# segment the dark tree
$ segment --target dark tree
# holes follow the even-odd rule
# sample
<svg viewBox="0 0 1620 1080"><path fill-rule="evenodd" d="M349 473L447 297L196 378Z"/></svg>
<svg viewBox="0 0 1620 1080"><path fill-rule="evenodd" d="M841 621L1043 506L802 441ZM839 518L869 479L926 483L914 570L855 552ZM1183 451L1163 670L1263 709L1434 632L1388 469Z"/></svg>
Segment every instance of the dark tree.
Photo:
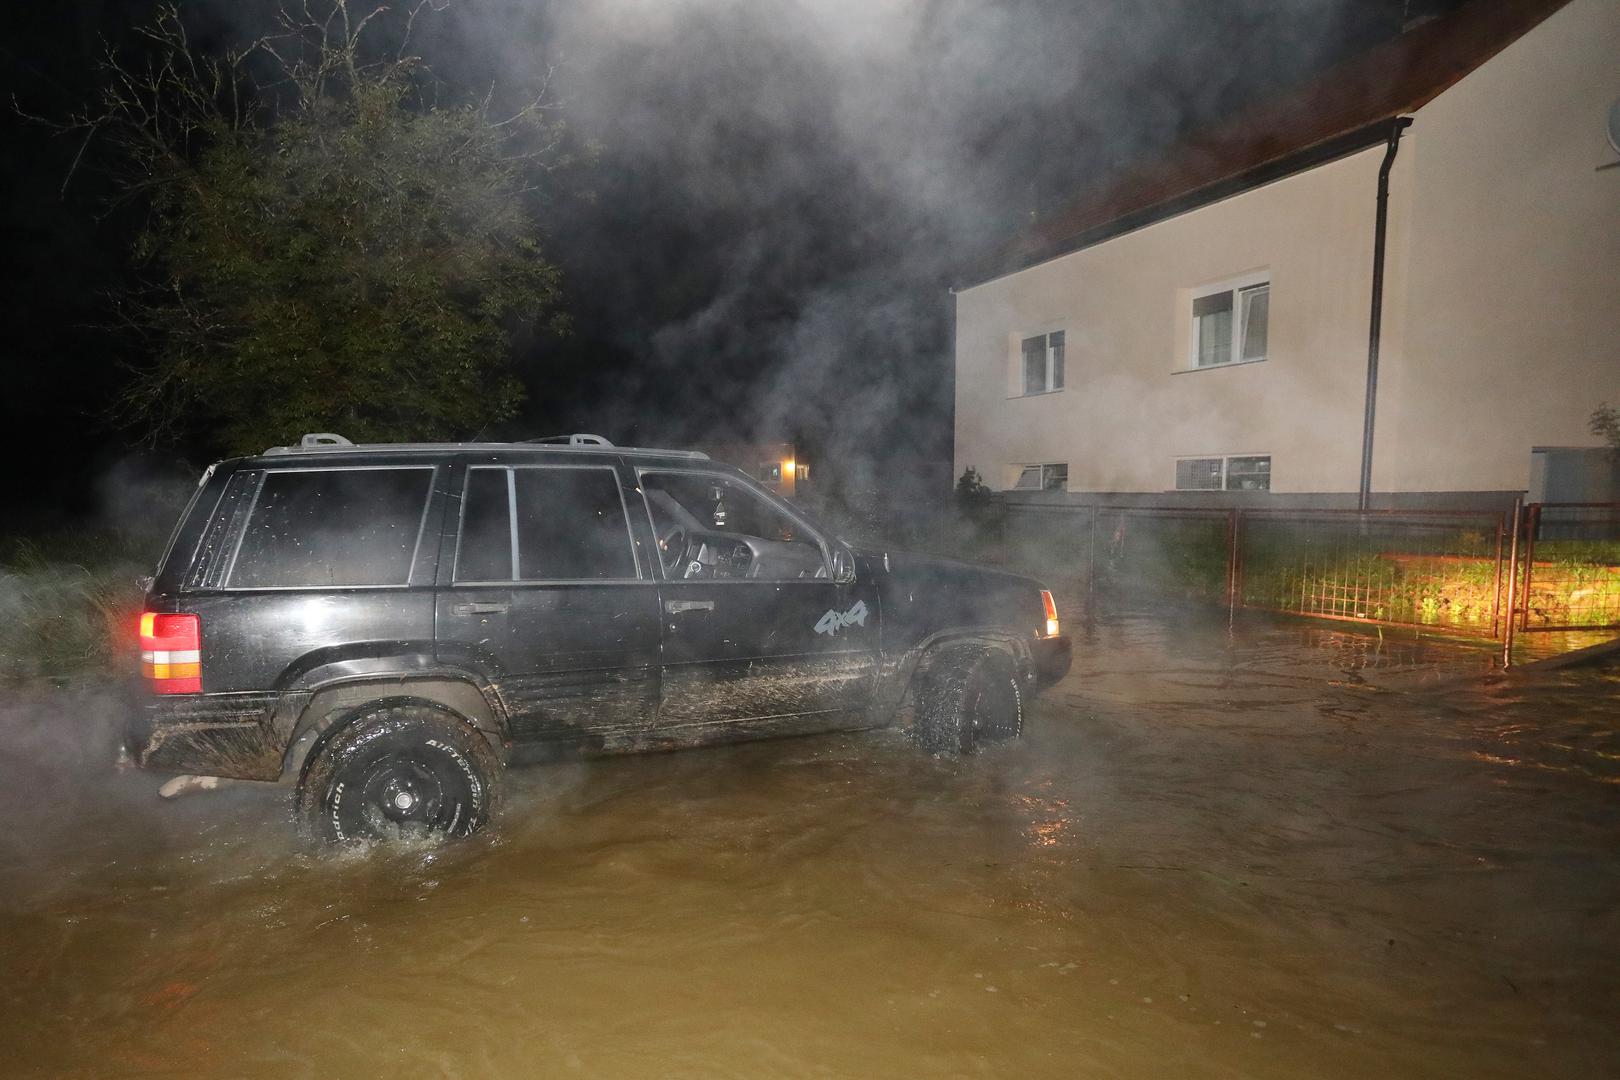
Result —
<svg viewBox="0 0 1620 1080"><path fill-rule="evenodd" d="M137 200L143 221L134 247L143 285L117 297L118 324L148 337L151 361L137 369L120 405L144 434L154 439L201 418L228 451L256 450L312 430L337 430L364 442L471 434L514 413L523 395L511 368L513 334L528 328L563 329L558 271L542 250L537 214L544 177L565 161L563 126L543 94L510 115L494 116L489 100L454 100L409 48L411 24L425 5L397 13L336 2L282 9L271 34L209 55L189 39L180 8L167 6L144 32L148 49L140 62L109 54L101 100L66 124L100 143L119 175L124 199Z"/></svg>
<svg viewBox="0 0 1620 1080"><path fill-rule="evenodd" d="M1589 419L1589 430L1595 435L1605 440L1613 452L1620 456L1620 410L1606 404L1601 404L1594 410Z"/></svg>

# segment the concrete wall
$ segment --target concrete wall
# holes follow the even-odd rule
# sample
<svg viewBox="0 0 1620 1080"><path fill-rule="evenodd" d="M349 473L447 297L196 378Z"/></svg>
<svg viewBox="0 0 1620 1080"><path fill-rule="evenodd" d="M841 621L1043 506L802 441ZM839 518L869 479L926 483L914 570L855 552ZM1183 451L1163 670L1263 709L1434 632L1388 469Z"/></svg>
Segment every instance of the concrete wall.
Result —
<svg viewBox="0 0 1620 1080"><path fill-rule="evenodd" d="M1174 488L1177 456L1270 453L1276 491L1354 489L1359 473L1362 395L1378 149L1366 151L960 293L957 298L957 434L955 470L976 466L994 488L1010 485L1019 462L1068 461L1071 490L1161 490ZM1197 288L1263 269L1271 275L1269 358L1262 362L1189 371L1190 299ZM1066 388L1035 397L1012 397L1021 338L1054 328L1066 331Z"/></svg>
<svg viewBox="0 0 1620 1080"><path fill-rule="evenodd" d="M1174 488L1176 457L1270 453L1275 492L1347 492L1358 487L1377 168L1384 149L1379 146L957 294L956 472L974 465L994 488L1010 487L1021 463L1068 462L1070 491L1162 491ZM1592 172L1606 157L1603 114L1620 89L1620 3L1578 0L1419 112L1392 173L1375 491L1511 490L1527 488L1531 444L1581 444L1587 415L1599 400L1620 401L1620 171ZM1258 363L1188 371L1191 296L1198 287L1261 269L1271 276L1269 359ZM1055 328L1067 334L1067 386L1052 394L1015 398L1019 340Z"/></svg>
<svg viewBox="0 0 1620 1080"><path fill-rule="evenodd" d="M1612 0L1576 0L1416 113L1411 145L1400 151L1412 170L1399 198L1410 210L1410 237L1403 250L1407 282L1398 353L1385 368L1374 479L1375 487L1408 490L1529 487L1532 445L1596 445L1585 425L1600 400L1620 405L1620 169L1598 172L1595 167L1616 157L1603 135L1606 111L1620 94L1620 4Z"/></svg>

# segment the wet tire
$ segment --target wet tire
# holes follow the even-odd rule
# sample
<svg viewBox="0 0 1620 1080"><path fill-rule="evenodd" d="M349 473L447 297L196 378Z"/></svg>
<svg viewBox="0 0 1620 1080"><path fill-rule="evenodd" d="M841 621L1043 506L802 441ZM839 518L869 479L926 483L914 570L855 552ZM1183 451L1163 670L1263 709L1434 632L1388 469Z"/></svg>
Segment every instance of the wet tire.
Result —
<svg viewBox="0 0 1620 1080"><path fill-rule="evenodd" d="M484 736L458 718L430 706L398 705L365 715L349 723L317 749L303 770L295 798L295 813L302 831L312 840L331 843L423 839L453 839L468 836L490 822L498 806L500 765Z"/></svg>
<svg viewBox="0 0 1620 1080"><path fill-rule="evenodd" d="M935 753L967 754L988 742L1020 736L1023 717L1023 695L1011 657L1000 651L972 645L945 646L934 656L925 658L920 675L913 731L914 738L925 749Z"/></svg>

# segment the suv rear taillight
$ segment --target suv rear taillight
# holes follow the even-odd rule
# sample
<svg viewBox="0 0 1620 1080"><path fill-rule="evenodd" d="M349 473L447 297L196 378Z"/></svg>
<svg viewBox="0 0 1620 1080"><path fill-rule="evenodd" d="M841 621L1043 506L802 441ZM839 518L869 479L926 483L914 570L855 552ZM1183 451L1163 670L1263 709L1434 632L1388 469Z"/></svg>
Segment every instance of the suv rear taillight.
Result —
<svg viewBox="0 0 1620 1080"><path fill-rule="evenodd" d="M145 612L140 617L140 647L142 651L142 673L150 682L151 690L162 694L200 693L200 618L196 615Z"/></svg>
<svg viewBox="0 0 1620 1080"><path fill-rule="evenodd" d="M1060 632L1060 625L1054 600L1051 591L1042 589L1041 594L1044 611L1044 637L1057 637Z"/></svg>

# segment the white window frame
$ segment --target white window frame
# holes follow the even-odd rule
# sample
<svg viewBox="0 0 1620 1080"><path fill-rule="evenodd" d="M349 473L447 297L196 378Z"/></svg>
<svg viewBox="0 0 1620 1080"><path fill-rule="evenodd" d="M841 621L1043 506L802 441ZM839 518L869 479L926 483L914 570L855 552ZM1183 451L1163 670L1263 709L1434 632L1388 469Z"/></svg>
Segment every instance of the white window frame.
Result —
<svg viewBox="0 0 1620 1080"><path fill-rule="evenodd" d="M1186 304L1187 325L1185 370L1198 371L1225 368L1243 364L1263 362L1270 358L1269 342L1270 336L1269 296L1273 282L1270 270L1264 269L1190 290ZM1198 320L1193 311L1198 301L1222 293L1232 293L1231 341L1229 347L1229 359L1225 362L1199 365L1199 348ZM1267 318L1267 355L1243 359L1244 336L1246 325L1242 309L1243 293L1253 291L1263 286L1266 290L1268 299Z"/></svg>
<svg viewBox="0 0 1620 1080"><path fill-rule="evenodd" d="M1175 459L1176 473L1176 484L1169 490L1204 492L1243 490L1229 487L1230 479L1230 464L1234 459L1263 458L1268 462L1265 471L1268 481L1267 492L1271 490L1270 482L1273 475L1271 466L1274 456L1268 452L1218 453L1178 455ZM1219 487L1203 488L1184 488L1179 486L1179 464L1184 461L1205 461L1208 460L1219 460L1221 464Z"/></svg>
<svg viewBox="0 0 1620 1080"><path fill-rule="evenodd" d="M1068 462L1035 462L1016 464L1012 466L1014 473L1012 487L1008 490L1019 491L1068 491ZM1032 468L1040 469L1041 483L1036 487L1019 487L1018 483L1025 472ZM1064 483L1058 487L1047 487L1047 471L1058 468L1064 469Z"/></svg>
<svg viewBox="0 0 1620 1080"><path fill-rule="evenodd" d="M1013 334L1012 351L1012 364L1014 376L1012 397L1033 397L1060 392L1066 388L1068 368L1068 336L1066 326L1050 326L1042 331ZM1037 338L1044 338L1045 368L1043 390L1027 390L1024 377L1024 343ZM1056 359L1051 340L1054 334L1062 335L1064 339L1065 360L1063 385L1053 385L1056 372Z"/></svg>

